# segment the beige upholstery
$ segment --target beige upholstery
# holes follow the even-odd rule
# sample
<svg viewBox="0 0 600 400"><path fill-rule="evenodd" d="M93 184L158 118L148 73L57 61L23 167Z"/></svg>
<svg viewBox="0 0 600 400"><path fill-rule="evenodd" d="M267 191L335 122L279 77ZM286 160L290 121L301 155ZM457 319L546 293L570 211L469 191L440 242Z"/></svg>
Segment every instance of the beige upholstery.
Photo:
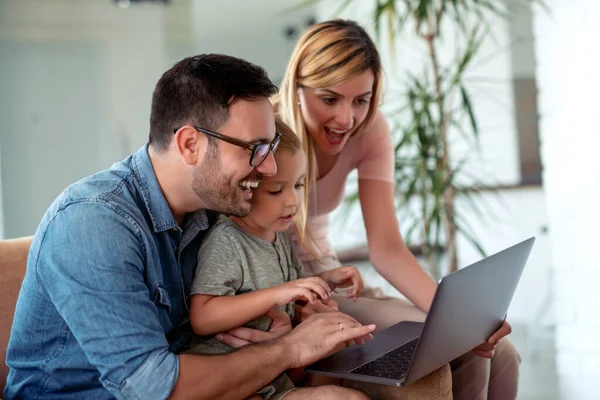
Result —
<svg viewBox="0 0 600 400"><path fill-rule="evenodd" d="M13 320L14 311L20 287L25 273L27 257L33 236L7 240L0 240L0 287L2 292L0 296L0 398L4 390L8 368L5 363L6 355L6 349Z"/></svg>
<svg viewBox="0 0 600 400"><path fill-rule="evenodd" d="M444 366L406 387L400 387L381 385L355 381L343 380L343 386L358 389L362 391L374 400L452 400L453 396L452 391L452 387L451 372L449 364L445 364Z"/></svg>

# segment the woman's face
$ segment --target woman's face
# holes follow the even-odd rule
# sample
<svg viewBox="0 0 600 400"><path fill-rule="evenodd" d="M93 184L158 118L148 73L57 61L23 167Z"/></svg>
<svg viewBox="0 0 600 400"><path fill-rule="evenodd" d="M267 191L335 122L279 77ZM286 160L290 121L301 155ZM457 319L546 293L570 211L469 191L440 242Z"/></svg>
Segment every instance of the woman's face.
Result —
<svg viewBox="0 0 600 400"><path fill-rule="evenodd" d="M374 82L374 75L371 69L352 77L334 86L317 88L305 87L299 89L300 107L308 134L312 137L315 144L323 153L330 155L336 155L342 150L348 139L359 125L364 121L367 115L372 97Z"/></svg>

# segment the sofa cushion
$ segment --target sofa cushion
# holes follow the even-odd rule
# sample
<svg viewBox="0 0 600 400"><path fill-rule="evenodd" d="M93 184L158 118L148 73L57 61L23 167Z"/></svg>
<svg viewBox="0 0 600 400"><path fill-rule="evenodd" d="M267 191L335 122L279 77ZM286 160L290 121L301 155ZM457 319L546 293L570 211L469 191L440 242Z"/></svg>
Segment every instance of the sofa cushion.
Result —
<svg viewBox="0 0 600 400"><path fill-rule="evenodd" d="M22 281L25 273L27 257L31 243L33 237L27 237L18 239L4 240L0 240L0 287L2 291L0 298L0 395L1 397L5 385L8 368L5 363L6 355L6 350L12 325L15 306Z"/></svg>

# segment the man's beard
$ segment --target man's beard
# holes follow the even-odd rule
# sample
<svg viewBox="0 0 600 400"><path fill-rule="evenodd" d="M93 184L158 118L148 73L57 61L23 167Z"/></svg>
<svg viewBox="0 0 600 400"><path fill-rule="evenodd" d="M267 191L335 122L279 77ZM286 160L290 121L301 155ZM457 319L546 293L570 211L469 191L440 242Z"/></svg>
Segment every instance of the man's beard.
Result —
<svg viewBox="0 0 600 400"><path fill-rule="evenodd" d="M238 217L245 217L250 212L251 206L250 201L242 197L237 181L232 188L227 177L223 175L218 148L217 144L209 144L205 160L196 172L192 178L192 188L196 194L206 206L206 208L228 215L232 215ZM243 180L245 180L252 176L254 180L258 180L262 179L262 174L254 170Z"/></svg>

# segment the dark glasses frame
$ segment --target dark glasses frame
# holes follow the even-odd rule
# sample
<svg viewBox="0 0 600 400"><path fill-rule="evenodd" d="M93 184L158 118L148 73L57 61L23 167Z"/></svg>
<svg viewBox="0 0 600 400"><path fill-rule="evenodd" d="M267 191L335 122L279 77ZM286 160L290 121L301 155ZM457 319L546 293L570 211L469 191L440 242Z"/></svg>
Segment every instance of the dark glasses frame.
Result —
<svg viewBox="0 0 600 400"><path fill-rule="evenodd" d="M250 166L255 167L259 166L268 156L269 152L275 152L280 140L280 134L276 132L274 139L269 143L264 143L254 144L206 129L194 126L196 130L207 135L237 146L251 150L252 152L249 162ZM255 160L256 154L262 154L259 159ZM181 127L172 129L175 134Z"/></svg>

